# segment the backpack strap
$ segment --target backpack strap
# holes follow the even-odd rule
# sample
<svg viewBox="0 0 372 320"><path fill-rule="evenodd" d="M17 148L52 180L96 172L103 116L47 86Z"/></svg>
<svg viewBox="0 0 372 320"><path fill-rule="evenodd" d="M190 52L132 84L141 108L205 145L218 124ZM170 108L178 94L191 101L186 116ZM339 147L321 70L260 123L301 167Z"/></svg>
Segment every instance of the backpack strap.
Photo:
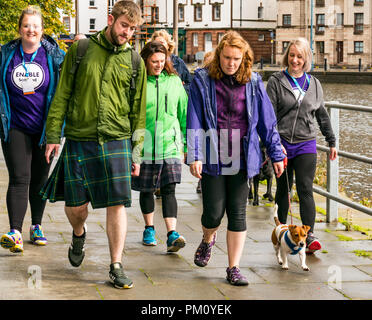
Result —
<svg viewBox="0 0 372 320"><path fill-rule="evenodd" d="M132 74L130 86L130 106L132 106L134 101L134 96L136 92L136 79L138 75L138 70L140 66L141 58L139 54L132 48L131 50L132 70Z"/></svg>
<svg viewBox="0 0 372 320"><path fill-rule="evenodd" d="M78 68L80 63L87 51L89 43L89 38L85 38L87 39L82 39L78 40L77 51L77 53L76 58L72 67L70 71L71 74L75 74Z"/></svg>

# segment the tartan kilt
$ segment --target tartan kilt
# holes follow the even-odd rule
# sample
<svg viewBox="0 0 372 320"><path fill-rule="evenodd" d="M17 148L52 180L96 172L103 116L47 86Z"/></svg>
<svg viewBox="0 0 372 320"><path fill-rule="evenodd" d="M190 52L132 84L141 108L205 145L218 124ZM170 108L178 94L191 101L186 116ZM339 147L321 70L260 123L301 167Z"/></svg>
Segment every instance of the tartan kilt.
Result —
<svg viewBox="0 0 372 320"><path fill-rule="evenodd" d="M58 161L48 180L40 192L44 201L48 198L50 202L65 201L65 206L74 207L90 202L93 208L103 208L122 204L126 207L131 207L131 143L130 139L126 139L107 142L102 145L94 141L75 141L67 139Z"/></svg>
<svg viewBox="0 0 372 320"><path fill-rule="evenodd" d="M165 159L161 164L155 163L141 163L140 168L140 175L137 177L132 177L132 189L137 191L144 192L154 192L161 187L171 183L180 183L181 181L182 165L180 159Z"/></svg>

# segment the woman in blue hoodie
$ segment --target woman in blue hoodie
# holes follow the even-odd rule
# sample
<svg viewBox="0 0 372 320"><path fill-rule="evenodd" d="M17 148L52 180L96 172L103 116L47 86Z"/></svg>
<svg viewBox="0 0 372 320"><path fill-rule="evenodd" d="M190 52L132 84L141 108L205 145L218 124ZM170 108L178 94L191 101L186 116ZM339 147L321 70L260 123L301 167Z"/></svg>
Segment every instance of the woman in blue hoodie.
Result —
<svg viewBox="0 0 372 320"><path fill-rule="evenodd" d="M45 124L50 104L54 94L59 77L59 69L64 57L64 53L52 38L43 34L43 19L39 7L28 6L21 14L18 25L20 38L9 42L1 48L0 59L1 78L0 83L0 110L1 114L0 133L2 148L9 175L9 182L7 194L7 206L10 224L10 231L1 237L1 246L13 252L23 252L22 227L28 203L30 201L32 221L30 231L30 240L37 245L45 245L47 241L43 233L41 224L45 203L39 194L41 188L47 179L50 165L45 162Z"/></svg>
<svg viewBox="0 0 372 320"><path fill-rule="evenodd" d="M228 258L227 281L233 285L248 285L248 280L240 273L239 264L246 237L246 208L248 192L247 179L258 174L262 160L259 144L259 138L262 140L273 163L276 175L280 176L283 171L283 160L285 156L282 152L279 135L276 129L276 118L260 77L252 71L253 53L248 43L236 32L230 31L224 36L216 49L214 57L205 68L196 70L190 89L187 117L187 136L188 158L191 174L197 178L201 178L203 203L202 224L203 238L194 256L195 264L202 267L206 266L210 258L213 245L215 244L217 231L226 210L228 222L227 239Z"/></svg>

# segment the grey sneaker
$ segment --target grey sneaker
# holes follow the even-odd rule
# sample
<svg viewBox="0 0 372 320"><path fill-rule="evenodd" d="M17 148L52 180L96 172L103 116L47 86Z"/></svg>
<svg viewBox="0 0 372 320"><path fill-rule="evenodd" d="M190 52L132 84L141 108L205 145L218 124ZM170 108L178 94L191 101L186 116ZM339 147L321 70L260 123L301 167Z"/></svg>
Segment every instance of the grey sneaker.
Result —
<svg viewBox="0 0 372 320"><path fill-rule="evenodd" d="M83 260L85 255L85 251L84 247L85 243L87 229L87 225L85 223L84 228L84 233L82 237L76 237L73 232L72 239L72 241L68 251L68 257L71 265L75 267L79 267L81 264Z"/></svg>
<svg viewBox="0 0 372 320"><path fill-rule="evenodd" d="M110 268L109 277L111 281L115 288L122 289L129 289L133 287L133 283L131 279L130 279L125 275L121 262L117 262L112 264L111 263Z"/></svg>

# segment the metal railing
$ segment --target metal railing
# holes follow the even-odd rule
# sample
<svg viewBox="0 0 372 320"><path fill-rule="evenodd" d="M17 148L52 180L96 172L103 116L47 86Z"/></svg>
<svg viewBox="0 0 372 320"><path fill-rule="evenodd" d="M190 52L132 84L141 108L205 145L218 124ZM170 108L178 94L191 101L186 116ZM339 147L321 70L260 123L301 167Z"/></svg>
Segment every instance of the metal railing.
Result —
<svg viewBox="0 0 372 320"><path fill-rule="evenodd" d="M313 191L327 198L326 215L326 222L338 222L338 203L344 204L344 205L372 216L372 209L360 204L344 198L339 197L338 192L339 170L339 166L338 157L331 162L327 156L327 189L326 191L318 187L313 187ZM339 150L338 144L339 142L339 109L372 113L372 107L347 104L343 104L336 102L326 102L325 107L329 109L329 113L333 130L336 137L336 147L338 151L338 156L340 156L351 159L369 164L372 164L372 159L368 157L355 154ZM317 145L317 149L329 153L329 149L328 147Z"/></svg>

